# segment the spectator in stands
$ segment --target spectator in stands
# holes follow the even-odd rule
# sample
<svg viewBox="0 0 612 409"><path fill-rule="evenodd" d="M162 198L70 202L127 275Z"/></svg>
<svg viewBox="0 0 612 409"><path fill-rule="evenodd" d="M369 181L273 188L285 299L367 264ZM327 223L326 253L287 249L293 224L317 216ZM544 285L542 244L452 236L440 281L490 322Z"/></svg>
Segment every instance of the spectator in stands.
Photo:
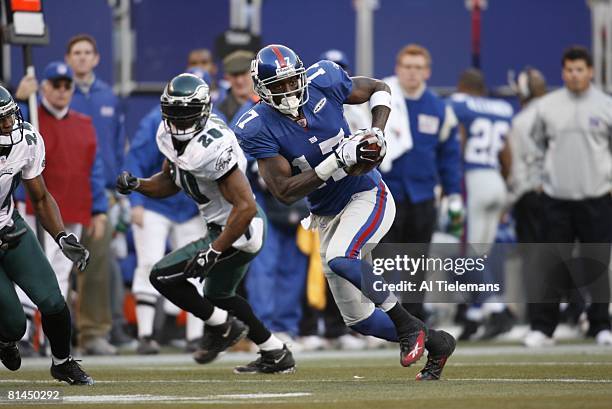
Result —
<svg viewBox="0 0 612 409"><path fill-rule="evenodd" d="M69 108L74 89L73 74L69 66L62 62L52 62L44 69L41 87L42 98L38 108L39 130L44 135L46 152L46 165L43 174L47 188L52 193L60 208L67 232L72 233L81 238L85 226L93 238L103 237L106 223L107 200L104 189L103 165L100 157L97 153L96 133L90 118ZM74 263L64 256L52 237L47 232L44 236L44 250L56 274L62 295L67 299L69 291L69 277ZM36 222L31 202L28 197L26 220L35 231ZM32 310L36 308L26 295L18 288L19 295L26 310Z"/></svg>
<svg viewBox="0 0 612 409"><path fill-rule="evenodd" d="M113 195L116 175L121 171L125 147L123 116L117 96L113 93L112 88L95 75L94 70L100 59L95 39L88 34L80 34L71 38L67 44L65 60L74 72L75 91L70 107L74 110L91 116L96 132L99 150L104 163L105 186L110 200L109 205L113 207L115 200ZM114 317L117 325L112 330L122 342L126 337L122 334L120 325L123 314L122 280L119 268L110 248L114 227L109 219L103 237L98 238L89 234L84 234L83 243L90 250L91 256L90 265L83 279L79 280L79 292L81 299L86 301L79 304L78 324L79 334L79 343L86 354L111 354L116 352L116 348L108 342L106 338L112 327ZM111 317L111 297L113 297L113 314Z"/></svg>
<svg viewBox="0 0 612 409"><path fill-rule="evenodd" d="M224 58L223 62L224 78L229 82L230 87L224 99L217 103L217 110L224 115L227 123L233 126L244 112L251 108L258 100L253 89L253 84L250 73L250 68L251 62L254 57L254 52L243 50L239 50L233 52Z"/></svg>
<svg viewBox="0 0 612 409"><path fill-rule="evenodd" d="M588 334L594 337L599 345L612 345L611 323L608 310L610 294L608 269L610 258L610 243L612 239L612 144L612 99L590 83L593 77L593 62L589 51L585 47L573 46L565 51L562 58L562 78L565 86L539 99L534 105L535 117L531 135L541 155L543 218L543 243L551 243L540 254L542 275L534 278L549 291L541 293L543 303L532 306L531 329L524 341L527 346L543 346L553 344L553 333L559 320L559 300L567 286L575 287L582 277L570 276L575 272L558 267L564 265L571 268L568 262L572 255L575 240L585 244L580 246L581 259L589 261L582 273L591 276L583 287L590 292L592 302L587 311L590 324Z"/></svg>
<svg viewBox="0 0 612 409"><path fill-rule="evenodd" d="M197 68L209 74L209 78L204 80L209 84L211 91L211 98L214 104L215 103L225 96L225 90L219 88L216 80L215 80L218 70L217 66L214 61L212 54L209 49L201 48L190 50L188 56L187 65L187 69L193 69Z"/></svg>
<svg viewBox="0 0 612 409"><path fill-rule="evenodd" d="M426 87L431 73L431 57L429 51L420 45L410 44L401 49L396 56L395 76L386 78L385 82L391 87L393 99L391 112L385 131L388 147L386 156L380 167L384 179L395 198L397 211L394 223L383 241L391 243L422 243L412 246L415 257L427 254L437 220L434 189L437 184L441 183L444 195L448 197L451 209L462 209L461 188L461 164L460 145L457 136L457 120L451 108L439 97ZM423 305L424 293L416 294L405 307L415 316L425 320ZM418 287L423 278L423 271L418 271L414 278Z"/></svg>

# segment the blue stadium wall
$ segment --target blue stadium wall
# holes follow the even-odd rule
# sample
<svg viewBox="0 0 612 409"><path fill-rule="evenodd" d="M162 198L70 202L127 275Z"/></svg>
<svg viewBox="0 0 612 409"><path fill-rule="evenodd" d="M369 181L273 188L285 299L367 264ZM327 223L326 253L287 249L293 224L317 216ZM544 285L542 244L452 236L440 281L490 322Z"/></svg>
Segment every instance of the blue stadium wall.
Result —
<svg viewBox="0 0 612 409"><path fill-rule="evenodd" d="M490 86L504 85L508 69L517 70L528 64L540 68L553 86L560 84L560 53L569 44L591 45L590 13L585 0L489 0L489 7L482 15L482 66ZM471 20L462 0L380 0L380 7L375 14L375 75L381 77L392 74L395 54L404 45L411 42L423 44L431 50L434 62L431 86L449 86L454 85L459 72L470 64L470 40ZM229 0L133 0L132 5L132 25L137 34L136 41L137 54L133 77L138 81L165 81L182 70L188 50L198 47L212 47L216 36L227 29L229 18ZM264 43L284 43L296 49L307 64L315 62L323 49L336 48L344 50L352 63L355 56L355 15L351 0L312 0L306 1L264 0L262 15L262 35ZM45 0L44 6L51 37L51 45L34 49L34 59L38 72L50 61L63 58L66 42L73 35L83 31L97 38L101 59L97 74L111 84L113 80L112 53L112 13L106 0ZM128 136L132 136L141 117L156 104L154 96L134 96L125 100ZM13 46L12 59L13 84L19 79L23 72L21 49Z"/></svg>

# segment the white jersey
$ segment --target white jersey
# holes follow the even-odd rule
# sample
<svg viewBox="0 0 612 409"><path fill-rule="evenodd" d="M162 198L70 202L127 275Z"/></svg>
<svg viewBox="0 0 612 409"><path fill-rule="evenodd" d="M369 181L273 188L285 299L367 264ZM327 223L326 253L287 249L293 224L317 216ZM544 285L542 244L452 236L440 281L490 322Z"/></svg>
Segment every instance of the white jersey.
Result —
<svg viewBox="0 0 612 409"><path fill-rule="evenodd" d="M221 179L237 166L242 172L246 170L247 160L236 139L234 134L218 116L211 114L204 128L189 141L183 153L179 155L173 145L171 135L166 131L163 121L159 126L156 138L157 144L160 150L170 163L171 173L174 182L198 203L199 208L207 223L215 223L224 227L233 206L225 199L219 189L217 181Z"/></svg>
<svg viewBox="0 0 612 409"><path fill-rule="evenodd" d="M24 122L24 128L23 139L18 143L13 145L8 156L0 156L0 229L13 223L11 220L15 206L12 195L19 183L20 179L32 179L38 176L43 172L45 165L45 148L43 138L34 128L31 124ZM20 131L16 130L11 136L16 140L21 138ZM8 136L3 136L2 141L9 140Z"/></svg>

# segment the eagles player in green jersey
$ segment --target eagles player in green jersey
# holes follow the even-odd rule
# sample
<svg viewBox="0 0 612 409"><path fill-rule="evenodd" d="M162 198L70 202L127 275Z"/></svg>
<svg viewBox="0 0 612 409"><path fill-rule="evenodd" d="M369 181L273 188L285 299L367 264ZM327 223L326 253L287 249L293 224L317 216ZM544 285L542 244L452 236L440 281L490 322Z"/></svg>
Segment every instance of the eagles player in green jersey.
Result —
<svg viewBox="0 0 612 409"><path fill-rule="evenodd" d="M133 191L152 197L167 197L183 189L198 205L208 227L208 232L200 239L169 254L154 266L150 276L151 283L162 294L176 305L202 319L206 324L202 346L193 356L198 363L209 363L222 351L248 333L248 337L259 346L261 357L247 365L235 368L235 373L289 373L294 371L295 365L291 352L281 341L272 334L254 314L248 302L235 293L250 264L263 245L265 229L265 217L256 204L253 193L245 175L246 159L233 133L220 118L211 112L212 105L208 86L202 79L190 74L181 74L170 81L161 98L162 120L156 138L158 147L166 158L162 171L146 179L139 179L124 171L117 180L117 190L122 193ZM203 298L189 280L206 278ZM236 318L227 315L226 310L232 312Z"/></svg>
<svg viewBox="0 0 612 409"><path fill-rule="evenodd" d="M70 312L60 291L56 276L34 234L16 210L12 194L22 179L34 207L37 218L45 229L55 240L66 257L73 261L80 270L84 270L88 263L89 253L79 242L75 235L66 233L57 203L46 188L42 174L45 164L45 150L43 138L29 123L24 122L18 106L5 88L0 87L0 312L0 360L8 370L17 371L21 365L21 358L16 343L24 335L26 328L26 318L14 286L19 286L36 305L41 313L43 330L50 343L52 355L51 375L56 379L75 385L91 385L95 382L70 355L71 323Z"/></svg>

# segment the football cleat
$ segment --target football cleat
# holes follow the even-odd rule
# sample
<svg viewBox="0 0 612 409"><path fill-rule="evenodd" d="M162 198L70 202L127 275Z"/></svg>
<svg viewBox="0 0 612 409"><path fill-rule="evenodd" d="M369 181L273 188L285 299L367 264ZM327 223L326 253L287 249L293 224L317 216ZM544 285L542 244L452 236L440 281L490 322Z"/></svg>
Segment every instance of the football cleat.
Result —
<svg viewBox="0 0 612 409"><path fill-rule="evenodd" d="M420 359L424 352L427 336L425 328L422 328L414 332L399 334L400 354L400 362L402 366L407 367L411 365Z"/></svg>
<svg viewBox="0 0 612 409"><path fill-rule="evenodd" d="M19 351L15 342L0 342L0 359L6 368L12 371L15 371L19 369L21 365L21 357Z"/></svg>
<svg viewBox="0 0 612 409"><path fill-rule="evenodd" d="M506 308L502 312L496 313L492 313L485 325L484 333L480 339L483 340L489 340L494 338L511 330L516 322L516 319L510 310Z"/></svg>
<svg viewBox="0 0 612 409"><path fill-rule="evenodd" d="M52 377L60 381L64 381L71 385L93 385L94 381L82 368L78 363L78 362L69 356L68 360L61 364L57 365L52 365L50 371Z"/></svg>
<svg viewBox="0 0 612 409"><path fill-rule="evenodd" d="M244 366L239 366L233 369L235 374L252 374L261 373L265 374L294 373L296 368L294 359L290 350L289 350L285 344L282 349L267 351L261 350L259 351L260 357Z"/></svg>
<svg viewBox="0 0 612 409"><path fill-rule="evenodd" d="M138 341L138 345L136 350L137 354L142 355L152 355L160 353L160 346L151 336L147 336L139 339Z"/></svg>
<svg viewBox="0 0 612 409"><path fill-rule="evenodd" d="M440 334L441 344L435 354L430 351L428 354L428 358L424 368L416 375L416 380L439 380L444 367L448 359L454 351L456 346L456 341L452 335L444 331L436 331Z"/></svg>
<svg viewBox="0 0 612 409"><path fill-rule="evenodd" d="M204 364L212 362L219 354L235 344L242 339L247 336L249 329L243 322L232 316L228 316L227 321L223 324L216 326L207 326L206 324L200 347L193 353L193 357L196 362L200 364Z"/></svg>
<svg viewBox="0 0 612 409"><path fill-rule="evenodd" d="M480 326L480 322L468 319L467 318L464 322L462 331L458 339L461 341L465 341L471 339L473 335L477 333Z"/></svg>

